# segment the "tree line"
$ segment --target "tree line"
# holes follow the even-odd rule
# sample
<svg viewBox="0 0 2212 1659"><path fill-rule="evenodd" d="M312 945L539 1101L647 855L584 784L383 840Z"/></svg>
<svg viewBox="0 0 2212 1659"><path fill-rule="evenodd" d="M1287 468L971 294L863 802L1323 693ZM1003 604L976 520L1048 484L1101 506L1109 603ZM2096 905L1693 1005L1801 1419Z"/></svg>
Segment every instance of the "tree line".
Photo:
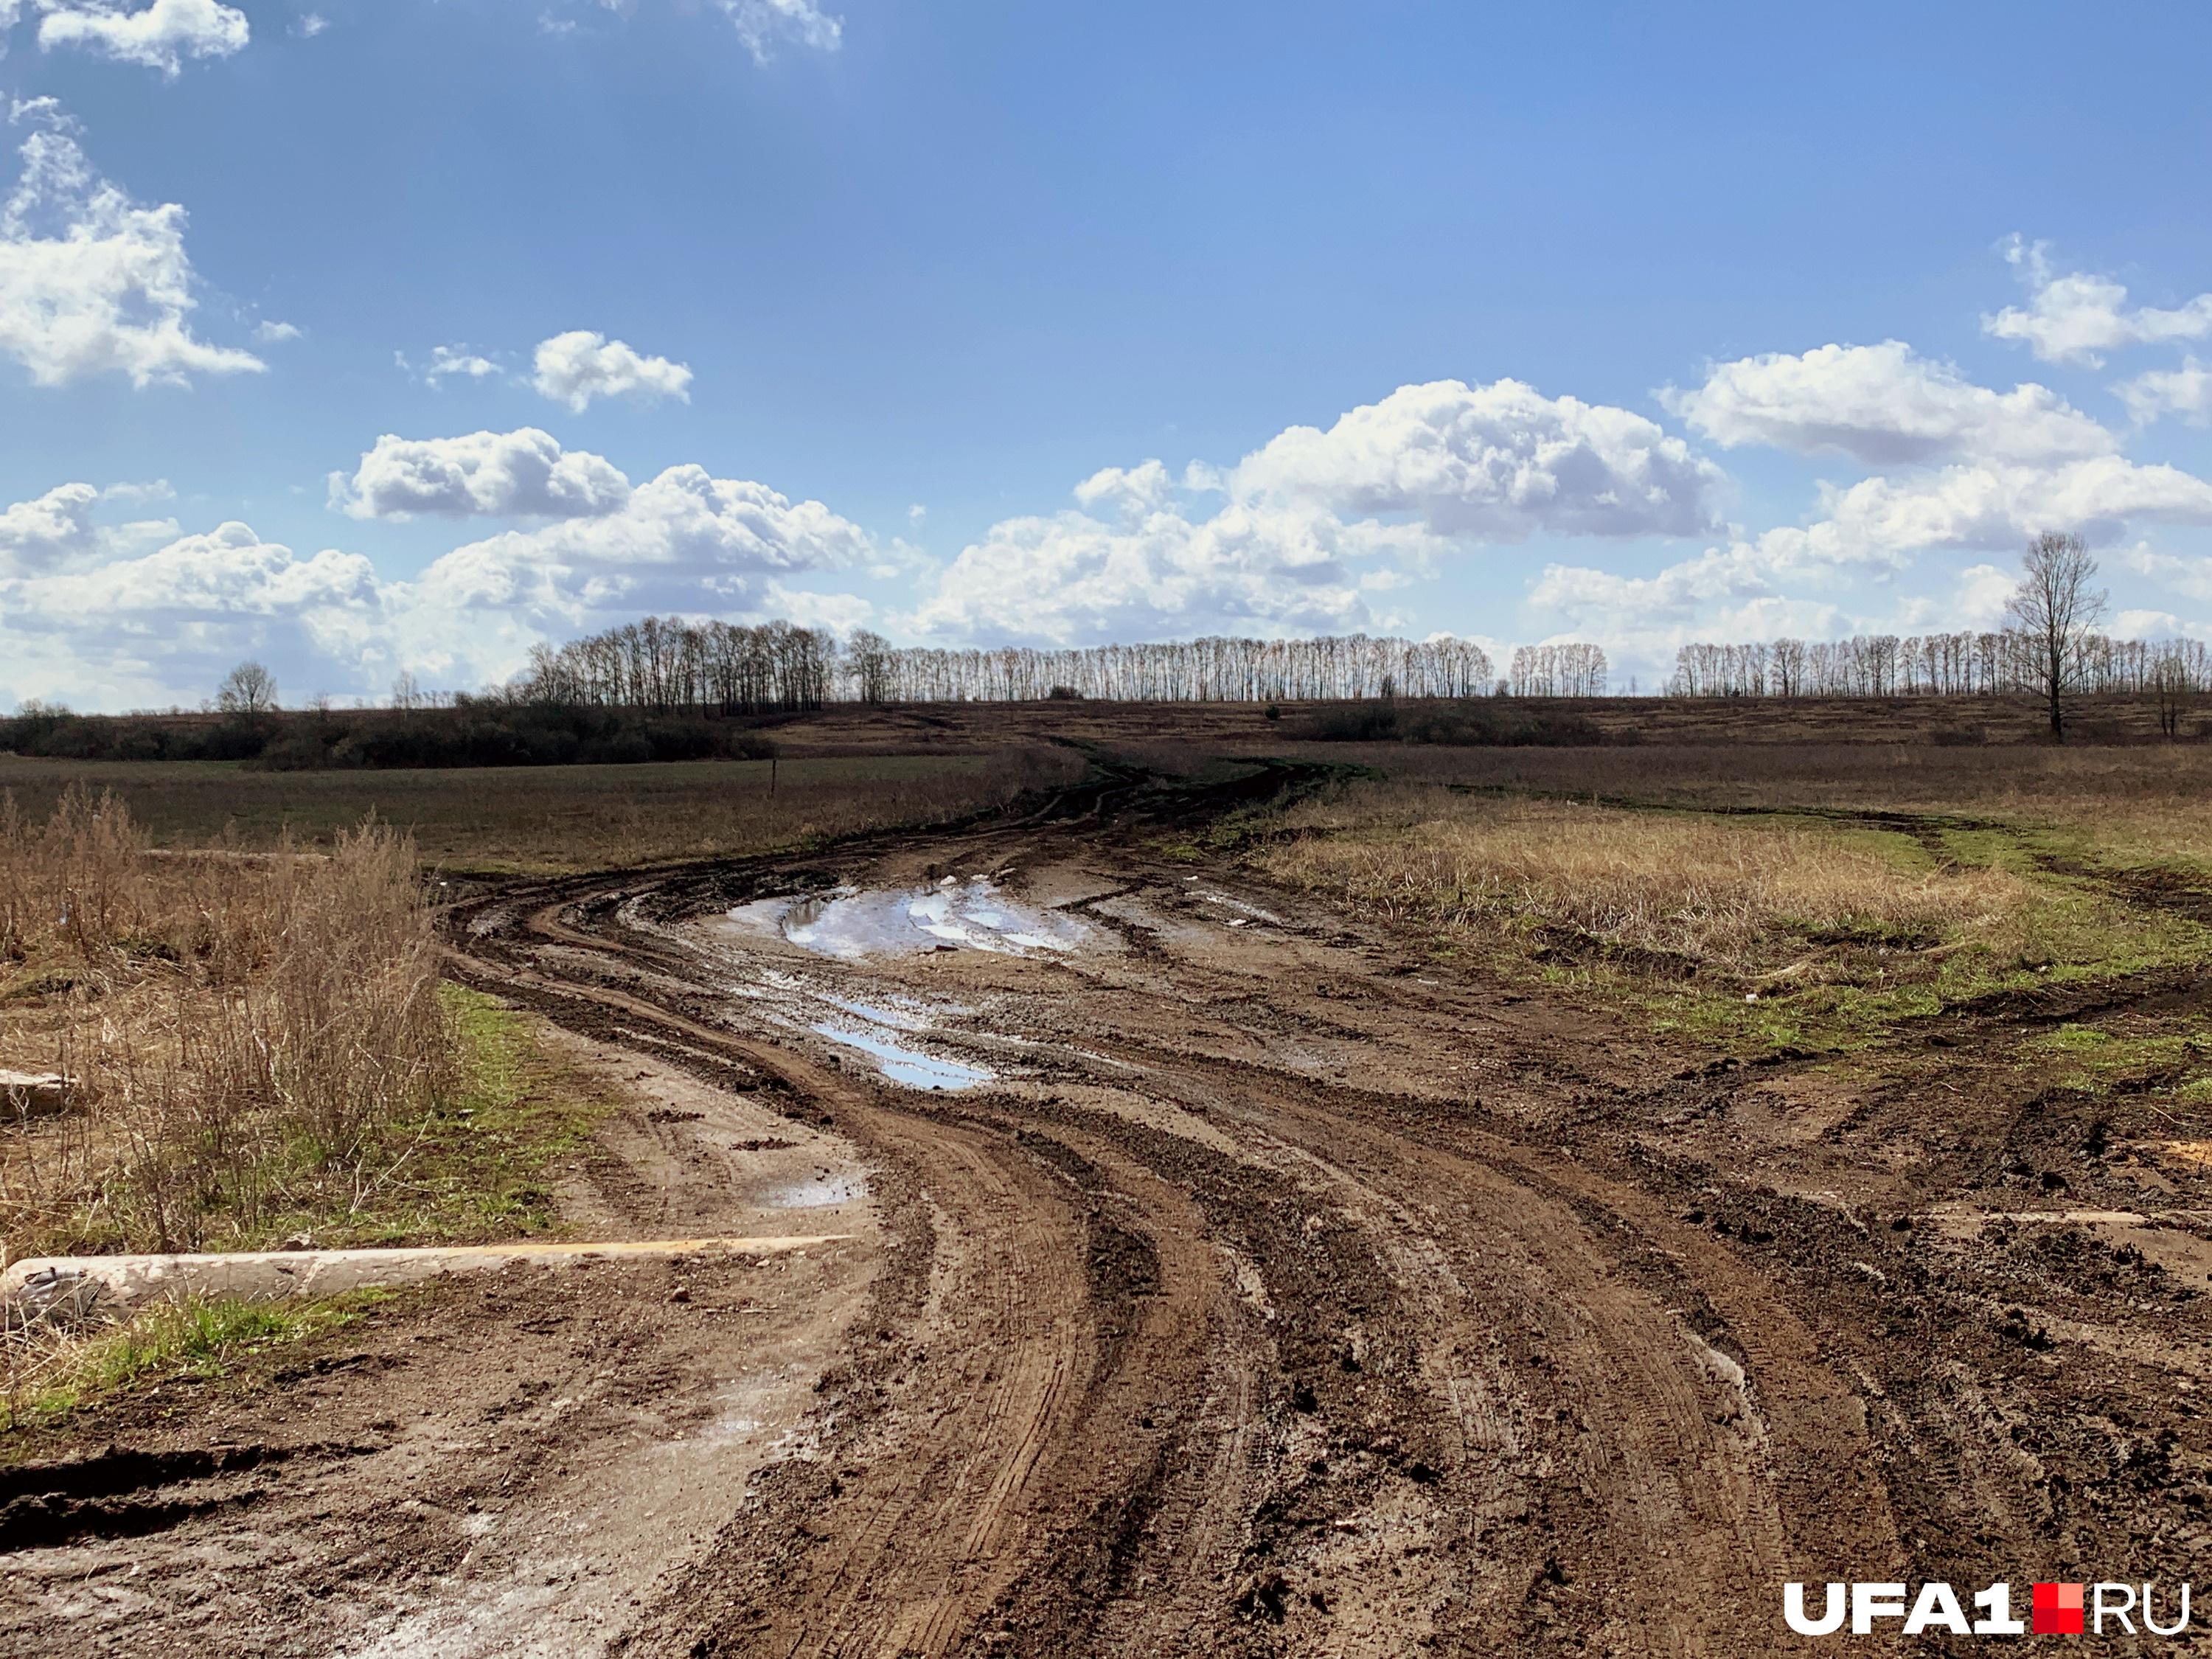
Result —
<svg viewBox="0 0 2212 1659"><path fill-rule="evenodd" d="M508 690L518 698L563 703L733 714L815 708L833 699L873 703L1025 701L1075 697L1115 701L1257 702L1469 697L1494 690L1491 659L1474 642L1449 638L1420 641L1357 635L1282 641L1216 637L1185 641L1063 649L897 647L870 630L858 630L842 647L830 633L778 622L754 627L650 617L557 647L535 647L528 672ZM1516 653L1514 679L1554 689L1527 695L1582 695L1592 678L1603 690L1603 654L1593 647L1547 647Z"/></svg>
<svg viewBox="0 0 2212 1659"><path fill-rule="evenodd" d="M2041 695L2049 678L2045 641L2023 629L1918 635L1863 635L1825 643L1784 638L1763 642L1690 644L1679 648L1667 693L1677 696L1885 697ZM2212 653L2197 641L2124 641L2089 633L2067 641L2062 675L2070 690L2081 694L2154 695L2168 685L2189 691L2212 685Z"/></svg>

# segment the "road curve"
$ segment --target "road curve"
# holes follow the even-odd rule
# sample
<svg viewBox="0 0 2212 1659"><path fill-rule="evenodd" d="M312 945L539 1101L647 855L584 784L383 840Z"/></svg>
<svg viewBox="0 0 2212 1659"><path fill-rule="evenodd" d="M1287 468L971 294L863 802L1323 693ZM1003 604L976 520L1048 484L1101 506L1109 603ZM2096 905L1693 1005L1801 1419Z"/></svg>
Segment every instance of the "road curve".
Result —
<svg viewBox="0 0 2212 1659"><path fill-rule="evenodd" d="M1141 850L1134 840L1049 818L784 860L487 892L453 910L455 970L591 1036L655 1044L710 1079L739 1071L790 1117L833 1123L868 1159L889 1243L867 1316L818 1392L819 1455L769 1468L698 1571L665 1592L629 1651L726 1655L1568 1652L1727 1656L1779 1651L1782 1580L1881 1577L1904 1553L1860 1397L1775 1280L1639 1180L1634 1162L1576 1124L1603 1059L1571 1031L1535 1028L1492 986L1438 973L1379 928ZM776 893L928 894L950 879L1076 929L1076 948L825 956L724 913ZM859 1034L965 1076L974 1086L922 1091L893 1081Z"/></svg>

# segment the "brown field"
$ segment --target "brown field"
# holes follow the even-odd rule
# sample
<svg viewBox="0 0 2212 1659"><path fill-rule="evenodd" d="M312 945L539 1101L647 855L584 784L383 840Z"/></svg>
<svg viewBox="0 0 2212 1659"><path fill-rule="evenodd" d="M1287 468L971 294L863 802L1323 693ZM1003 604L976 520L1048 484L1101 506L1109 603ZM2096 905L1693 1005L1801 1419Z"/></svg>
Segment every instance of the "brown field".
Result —
<svg viewBox="0 0 2212 1659"><path fill-rule="evenodd" d="M629 765L376 771L259 772L219 763L79 762L0 757L0 786L27 816L43 816L72 784L114 793L165 847L196 847L229 835L239 846L264 849L288 837L320 847L369 814L411 836L425 862L447 871L570 871L643 866L689 858L755 853L994 807L1024 789L1067 780L1082 770L1082 757L1070 750L1008 745L978 752L792 758L769 762L706 762Z"/></svg>
<svg viewBox="0 0 2212 1659"><path fill-rule="evenodd" d="M169 839L325 830L372 804L441 860L521 871L454 884L440 918L454 1062L443 1130L382 1194L320 1212L336 1237L477 1237L560 1225L608 1237L802 1235L786 1257L508 1273L369 1302L195 1305L59 1339L0 1445L0 1642L64 1656L112 1651L735 1654L1765 1655L1784 1651L1780 1584L1874 1577L1953 1583L2188 1580L2212 1546L2204 1310L2212 1272L2212 745L2033 742L2034 710L1942 706L1588 706L1614 742L1555 749L1309 742L1300 711L1045 707L830 713L780 728L789 802L738 764L495 775L128 775ZM172 966L125 951L112 928L97 995L40 980L9 1018L123 1017ZM79 959L43 919L18 971ZM344 853L283 862L294 884L333 879ZM177 871L281 865L167 856ZM18 912L59 915L46 877Z"/></svg>

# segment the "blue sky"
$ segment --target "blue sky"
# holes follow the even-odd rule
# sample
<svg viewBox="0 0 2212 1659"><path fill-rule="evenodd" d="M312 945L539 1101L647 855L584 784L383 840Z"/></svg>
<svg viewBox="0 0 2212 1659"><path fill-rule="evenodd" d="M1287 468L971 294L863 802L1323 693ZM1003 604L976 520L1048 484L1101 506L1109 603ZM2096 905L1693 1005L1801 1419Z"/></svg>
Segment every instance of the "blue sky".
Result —
<svg viewBox="0 0 2212 1659"><path fill-rule="evenodd" d="M1048 7L852 0L0 0L0 707L32 696L97 708L198 702L232 661L259 655L292 696L380 695L397 672L467 689L514 673L530 648L652 610L872 626L901 641L1079 643L1218 632L1454 631L1492 645L1593 638L1647 685L1687 639L1993 625L2021 542L2039 528L2078 529L2097 544L2125 632L2212 632L2212 241L2202 9L1628 7L1374 4Z"/></svg>

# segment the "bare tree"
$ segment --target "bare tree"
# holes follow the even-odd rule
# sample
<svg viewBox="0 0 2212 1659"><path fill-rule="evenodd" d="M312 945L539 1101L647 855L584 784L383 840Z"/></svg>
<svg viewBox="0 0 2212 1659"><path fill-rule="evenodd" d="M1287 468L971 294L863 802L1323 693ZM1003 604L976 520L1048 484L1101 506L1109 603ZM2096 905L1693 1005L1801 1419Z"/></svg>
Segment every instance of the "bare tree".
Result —
<svg viewBox="0 0 2212 1659"><path fill-rule="evenodd" d="M2046 702L2053 740L2063 741L2063 700L2081 678L2084 649L2106 609L2107 594L2089 586L2100 567L2079 535L2044 532L2031 543L2023 559L2023 576L2008 605L2008 613L2018 624L2032 649L2031 681Z"/></svg>
<svg viewBox="0 0 2212 1659"><path fill-rule="evenodd" d="M273 712L277 707L277 684L272 674L262 664L248 660L235 666L217 688L216 707L225 714L258 715Z"/></svg>
<svg viewBox="0 0 2212 1659"><path fill-rule="evenodd" d="M2170 739L2179 738L2181 718L2189 694L2197 689L2189 657L2177 646L2171 644L2158 651L2150 664L2149 678L2156 700L2161 733Z"/></svg>

